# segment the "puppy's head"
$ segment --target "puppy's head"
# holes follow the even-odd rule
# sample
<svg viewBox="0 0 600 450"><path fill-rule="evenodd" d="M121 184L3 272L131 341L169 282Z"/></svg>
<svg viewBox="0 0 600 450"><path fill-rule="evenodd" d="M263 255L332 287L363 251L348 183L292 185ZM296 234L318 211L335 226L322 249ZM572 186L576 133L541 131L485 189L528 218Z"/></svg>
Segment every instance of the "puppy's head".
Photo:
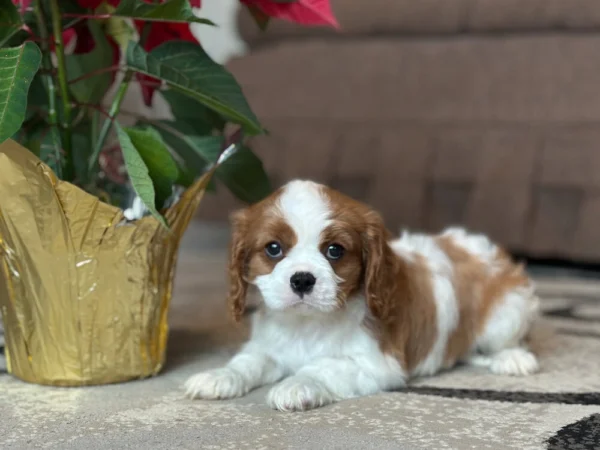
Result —
<svg viewBox="0 0 600 450"><path fill-rule="evenodd" d="M367 302L373 314L379 317L385 314L389 281L390 252L387 243L387 232L379 215L366 206L324 186L308 181L292 181L263 201L232 215L233 231L230 252L230 287L229 302L233 316L238 321L243 311L248 284L256 285L261 293L266 307L275 310L293 310L299 313L328 312L342 308L349 297L364 289Z"/></svg>

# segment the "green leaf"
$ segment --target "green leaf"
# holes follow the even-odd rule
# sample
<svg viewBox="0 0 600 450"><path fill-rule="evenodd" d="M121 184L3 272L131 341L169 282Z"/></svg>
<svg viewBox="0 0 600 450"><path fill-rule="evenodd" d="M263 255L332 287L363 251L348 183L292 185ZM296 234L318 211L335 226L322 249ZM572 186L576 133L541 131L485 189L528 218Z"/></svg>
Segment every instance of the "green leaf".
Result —
<svg viewBox="0 0 600 450"><path fill-rule="evenodd" d="M268 176L265 171L261 160L253 153L249 147L244 146L234 154L216 169L216 175L238 199L248 203L254 203L263 199L271 193L271 186Z"/></svg>
<svg viewBox="0 0 600 450"><path fill-rule="evenodd" d="M204 51L201 47L194 43L182 41L168 41L147 54L136 42L130 42L127 51L127 62L130 68L137 71L165 81L171 88L191 97L234 122L242 125L248 134L258 134L264 132L257 119L250 108L238 84L230 73L222 66L214 62Z"/></svg>
<svg viewBox="0 0 600 450"><path fill-rule="evenodd" d="M26 112L28 89L39 67L41 59L41 53L37 45L32 42L27 42L20 47L0 49L0 144L12 136L22 125Z"/></svg>
<svg viewBox="0 0 600 450"><path fill-rule="evenodd" d="M164 120L152 122L166 144L176 156L176 162L179 168L179 177L175 183L188 188L195 180L195 179L206 171L208 164L193 148L194 144L191 142L186 142L187 136L193 136L197 130L195 126L182 122L172 122ZM212 176L205 191L215 191L215 185L214 178ZM213 143L217 141L217 138L212 138ZM208 145L212 145L209 139Z"/></svg>
<svg viewBox="0 0 600 450"><path fill-rule="evenodd" d="M179 169L159 133L154 128L149 127L145 128L126 128L125 131L147 167L155 189L156 197L155 206L160 210L172 194L173 190L173 186L179 177Z"/></svg>
<svg viewBox="0 0 600 450"><path fill-rule="evenodd" d="M23 24L17 7L12 2L12 0L0 0L0 47L3 47L10 39L14 35L19 31Z"/></svg>
<svg viewBox="0 0 600 450"><path fill-rule="evenodd" d="M216 177L227 186L230 191L240 200L251 203L261 200L271 192L270 182L260 159L247 147L242 147L218 167L215 173ZM217 136L198 136L184 133L185 128L179 124L168 122L161 122L160 133L171 148L184 160L186 167L193 168L197 176L203 173L208 165L216 162L223 147L224 138Z"/></svg>
<svg viewBox="0 0 600 450"><path fill-rule="evenodd" d="M188 0L172 0L157 4L151 4L147 3L142 0L122 0L113 14L117 16L147 21L199 23L214 25L211 20L196 17Z"/></svg>
<svg viewBox="0 0 600 450"><path fill-rule="evenodd" d="M172 122L165 120L161 120L157 124L158 131L171 150L179 157L181 161L177 183L186 187L190 186L194 180L205 172L208 166L208 160L202 156L205 152L210 154L214 153L218 154L221 150L222 138L215 136L197 136L198 128L185 122ZM212 192L216 190L215 181L212 177L206 188L207 192ZM208 146L205 150L197 151L196 149L203 149Z"/></svg>
<svg viewBox="0 0 600 450"><path fill-rule="evenodd" d="M94 49L91 52L82 54L72 54L66 56L66 67L71 81L75 80L84 75L109 67L113 64L113 50L103 31L98 23L93 21L88 21L87 23L95 43ZM80 103L84 103L95 104L100 102L106 94L112 83L113 74L109 72L103 72L77 81L74 83L70 82L70 90L76 100Z"/></svg>
<svg viewBox="0 0 600 450"><path fill-rule="evenodd" d="M184 122L192 125L196 131L192 134L203 135L211 134L213 130L223 131L226 123L225 119L218 114L201 103L192 98L177 91L171 90L160 92L170 106L173 115L177 122Z"/></svg>
<svg viewBox="0 0 600 450"><path fill-rule="evenodd" d="M206 154L218 154L221 148L222 142L222 138L217 136L200 136L196 134L194 127L188 124L181 122L159 121L157 125L157 129L168 146L182 159L187 170L191 172L195 178L201 175L206 169L208 164L211 160L205 157Z"/></svg>
<svg viewBox="0 0 600 450"><path fill-rule="evenodd" d="M114 125L116 129L118 138L120 143L130 180L135 191L151 214L163 225L167 226L165 219L157 210L155 206L155 198L156 198L154 186L147 166L130 138L128 133L121 128L116 122Z"/></svg>

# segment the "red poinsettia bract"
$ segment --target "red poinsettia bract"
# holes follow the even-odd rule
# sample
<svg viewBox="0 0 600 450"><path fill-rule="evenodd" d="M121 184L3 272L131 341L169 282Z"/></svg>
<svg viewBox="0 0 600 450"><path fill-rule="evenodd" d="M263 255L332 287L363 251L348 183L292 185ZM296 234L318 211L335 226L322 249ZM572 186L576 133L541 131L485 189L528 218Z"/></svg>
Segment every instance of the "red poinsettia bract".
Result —
<svg viewBox="0 0 600 450"><path fill-rule="evenodd" d="M269 17L290 21L303 25L324 25L339 28L338 23L331 9L330 0L299 0L292 2L275 2L271 0L239 0L245 5L256 7ZM196 37L192 34L188 23L166 22L155 21L151 23L147 38L144 44L144 50L150 51L161 44L171 40L181 40L197 42ZM75 54L91 52L95 45L93 38L85 22L81 22L74 26L64 31L62 36L66 45L76 37ZM161 83L158 79L141 74L135 74L141 85L144 103L150 107L155 90L160 87ZM78 5L84 8L95 9L105 1L113 7L117 7L121 0L77 0ZM14 4L22 11L29 7L32 0L13 0ZM115 65L119 62L120 51L113 39L108 37L114 52ZM140 34L146 21L135 21L135 26ZM201 7L201 0L190 0L190 5L197 8ZM144 0L148 3L152 0Z"/></svg>
<svg viewBox="0 0 600 450"><path fill-rule="evenodd" d="M330 4L330 0L298 0L294 2L274 2L271 0L241 0L241 2L249 6L254 6L270 17L286 20L300 24L309 26L322 25L331 26L339 29L339 25L334 15Z"/></svg>

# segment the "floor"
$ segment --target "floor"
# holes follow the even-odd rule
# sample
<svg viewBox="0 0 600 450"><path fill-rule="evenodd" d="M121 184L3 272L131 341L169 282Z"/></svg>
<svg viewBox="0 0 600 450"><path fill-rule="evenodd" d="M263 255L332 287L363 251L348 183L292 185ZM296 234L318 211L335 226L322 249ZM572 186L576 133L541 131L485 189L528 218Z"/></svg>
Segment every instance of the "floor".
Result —
<svg viewBox="0 0 600 450"><path fill-rule="evenodd" d="M195 223L183 243L170 321L171 331L167 366L160 375L151 379L101 387L59 389L27 384L0 373L0 449L54 448L59 449L280 449L367 448L398 449L467 448L512 449L575 448L600 448L600 281L537 271L545 313L534 333L534 347L540 356L542 371L535 376L520 379L494 376L478 369L458 368L433 378L418 380L406 390L348 401L307 413L287 414L272 411L264 403L265 389L261 389L242 399L223 402L190 401L182 396L181 386L187 377L201 370L222 365L243 338L246 330L229 325L223 300L225 291L225 245L229 236L226 228Z"/></svg>

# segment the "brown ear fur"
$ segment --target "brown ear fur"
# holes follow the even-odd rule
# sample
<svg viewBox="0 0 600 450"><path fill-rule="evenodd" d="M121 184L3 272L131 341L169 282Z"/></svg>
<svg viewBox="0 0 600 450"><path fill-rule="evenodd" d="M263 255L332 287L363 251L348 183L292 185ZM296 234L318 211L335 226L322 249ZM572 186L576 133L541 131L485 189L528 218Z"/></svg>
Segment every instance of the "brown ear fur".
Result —
<svg viewBox="0 0 600 450"><path fill-rule="evenodd" d="M397 287L399 271L397 258L388 244L390 235L384 224L383 220L378 213L371 211L367 217L367 226L363 238L363 258L365 266L365 292L367 304L373 316L378 319L385 322L393 319L394 313L395 298Z"/></svg>
<svg viewBox="0 0 600 450"><path fill-rule="evenodd" d="M229 281L230 285L228 299L228 303L231 315L236 322L239 322L245 310L246 298L248 288L248 284L245 278L248 253L247 245L246 241L247 225L246 215L244 210L235 213L231 215L232 235L229 252Z"/></svg>

